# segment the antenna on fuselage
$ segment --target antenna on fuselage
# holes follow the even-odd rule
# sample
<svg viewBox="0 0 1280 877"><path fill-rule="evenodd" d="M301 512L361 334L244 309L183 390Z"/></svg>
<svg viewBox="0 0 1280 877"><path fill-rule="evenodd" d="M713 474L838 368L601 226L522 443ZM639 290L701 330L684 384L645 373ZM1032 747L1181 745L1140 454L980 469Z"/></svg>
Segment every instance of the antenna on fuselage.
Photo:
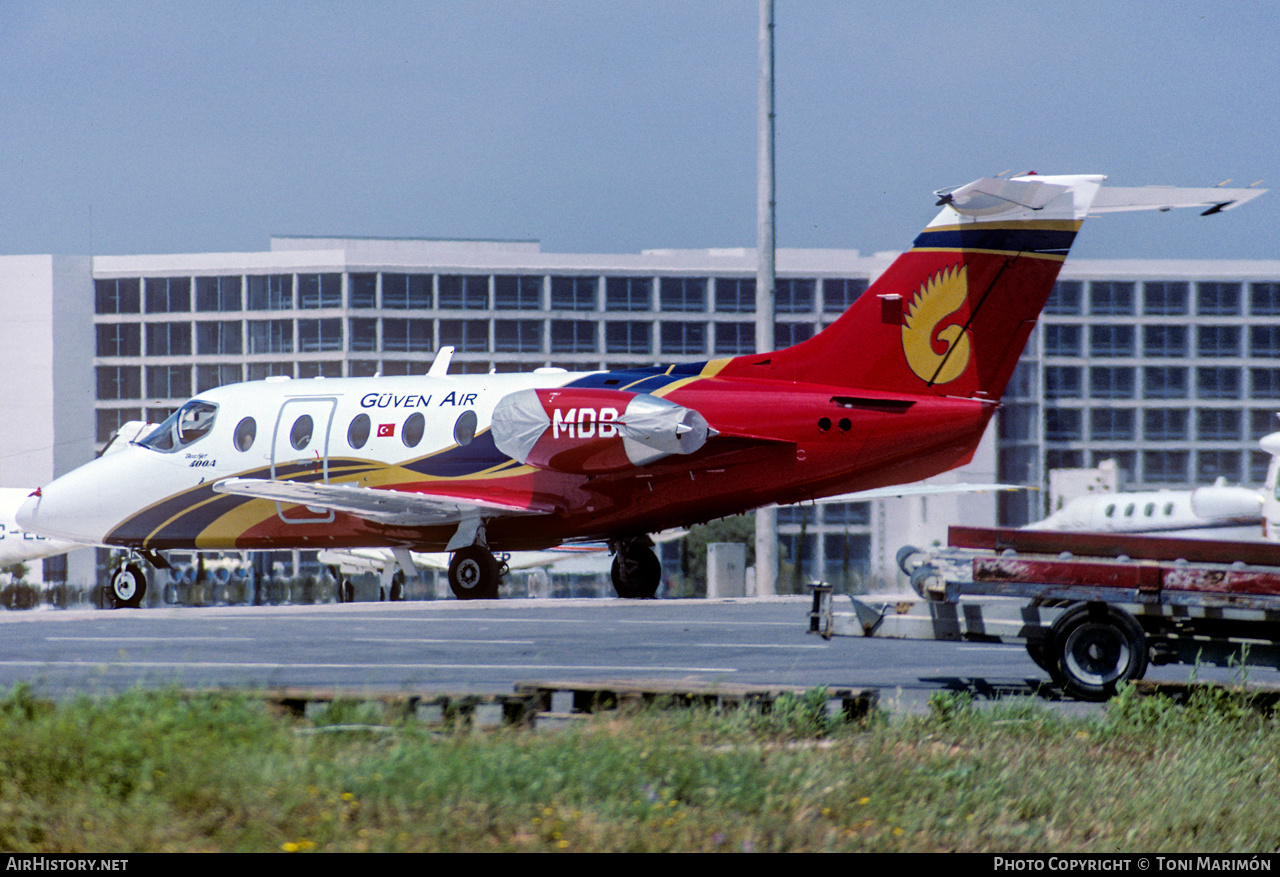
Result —
<svg viewBox="0 0 1280 877"><path fill-rule="evenodd" d="M428 376L439 377L446 376L450 365L452 356L455 350L453 346L441 347L428 371Z"/></svg>

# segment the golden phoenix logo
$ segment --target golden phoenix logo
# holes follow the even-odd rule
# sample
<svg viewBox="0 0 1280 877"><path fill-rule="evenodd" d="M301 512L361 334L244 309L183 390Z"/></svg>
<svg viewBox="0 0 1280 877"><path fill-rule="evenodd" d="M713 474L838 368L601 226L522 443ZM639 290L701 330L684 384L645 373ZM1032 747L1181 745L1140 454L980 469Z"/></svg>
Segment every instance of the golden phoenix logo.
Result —
<svg viewBox="0 0 1280 877"><path fill-rule="evenodd" d="M966 265L957 265L939 271L925 282L911 299L902 324L902 344L906 360L914 373L926 382L944 384L953 381L964 372L970 357L970 340L961 322L953 322L938 330L946 319L956 314L966 301L968 290ZM940 353L935 346L935 338L943 346Z"/></svg>

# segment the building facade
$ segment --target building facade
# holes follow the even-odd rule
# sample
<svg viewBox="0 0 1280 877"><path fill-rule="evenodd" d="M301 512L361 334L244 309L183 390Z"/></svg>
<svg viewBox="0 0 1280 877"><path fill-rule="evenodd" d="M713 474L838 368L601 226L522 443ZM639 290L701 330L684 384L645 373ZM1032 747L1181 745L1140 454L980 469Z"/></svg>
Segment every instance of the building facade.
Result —
<svg viewBox="0 0 1280 877"><path fill-rule="evenodd" d="M1045 485L1050 469L1092 467L1107 459L1116 460L1121 490L1185 488L1222 478L1232 484L1261 485L1271 458L1258 448L1258 439L1280 428L1280 261L1068 261L1006 394L998 424L1000 480ZM1046 512L1038 497L1006 495L1001 498L1001 522L1020 525L1041 518Z"/></svg>

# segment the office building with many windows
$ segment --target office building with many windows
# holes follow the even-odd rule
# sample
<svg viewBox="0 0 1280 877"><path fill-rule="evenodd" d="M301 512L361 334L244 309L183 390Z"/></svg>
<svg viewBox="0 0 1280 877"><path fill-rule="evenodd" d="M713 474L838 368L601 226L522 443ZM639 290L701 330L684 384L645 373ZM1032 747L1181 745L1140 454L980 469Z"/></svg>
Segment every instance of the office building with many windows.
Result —
<svg viewBox="0 0 1280 877"><path fill-rule="evenodd" d="M1228 483L1261 484L1271 458L1258 448L1258 440L1280 426L1280 261L1090 261L1069 259L1014 375L999 416L998 450L1000 480L1044 485L1050 469L1094 467L1107 458L1117 461L1122 489L1186 488L1224 478ZM1043 501L1037 496L1005 494L1001 499L1001 521L1021 525L1044 515Z"/></svg>

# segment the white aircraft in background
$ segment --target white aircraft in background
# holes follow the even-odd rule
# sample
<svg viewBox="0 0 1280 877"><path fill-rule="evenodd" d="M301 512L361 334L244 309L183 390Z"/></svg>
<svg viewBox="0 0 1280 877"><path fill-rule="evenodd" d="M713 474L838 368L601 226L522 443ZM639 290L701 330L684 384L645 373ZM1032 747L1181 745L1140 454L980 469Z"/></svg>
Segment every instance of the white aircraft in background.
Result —
<svg viewBox="0 0 1280 877"><path fill-rule="evenodd" d="M915 482L970 462L1084 218L1092 213L1197 206L1215 214L1261 195L1260 189L1106 189L1101 175L1028 176L986 179L936 193L941 211L898 259L830 327L790 348L694 363L582 373L543 368L528 374L447 375L448 357L439 357L427 376L258 381L212 389L187 402L149 435L47 484L19 508L18 521L25 530L75 541L121 547L154 559L158 551L394 548L451 552L449 583L459 598L496 597L501 568L493 553L539 550L574 542L607 541L615 553L613 580L620 597L652 597L662 574L649 534L760 508Z"/></svg>
<svg viewBox="0 0 1280 877"><path fill-rule="evenodd" d="M1263 525L1264 537L1269 541L1280 542L1280 431L1264 437L1260 442L1260 447L1271 455L1268 473L1261 494L1263 505Z"/></svg>
<svg viewBox="0 0 1280 877"><path fill-rule="evenodd" d="M1263 539L1263 497L1261 491L1227 484L1220 478L1214 485L1188 490L1164 490L1137 492L1102 493L1075 498L1045 519L1022 528L1029 530L1080 532L1147 534L1173 537L1233 541L1254 541Z"/></svg>

